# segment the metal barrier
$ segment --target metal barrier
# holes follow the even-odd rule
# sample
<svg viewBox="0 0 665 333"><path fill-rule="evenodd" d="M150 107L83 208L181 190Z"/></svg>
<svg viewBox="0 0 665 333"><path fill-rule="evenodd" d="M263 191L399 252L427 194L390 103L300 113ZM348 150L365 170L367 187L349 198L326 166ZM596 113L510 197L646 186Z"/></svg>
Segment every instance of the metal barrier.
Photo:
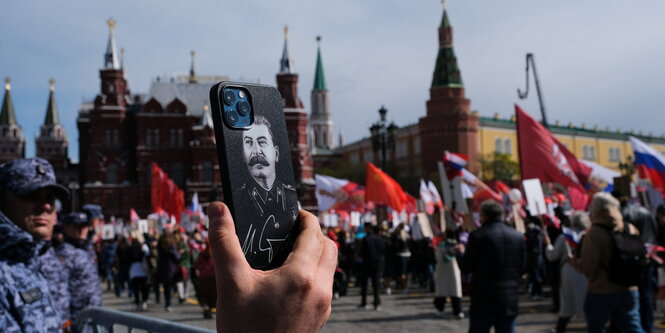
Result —
<svg viewBox="0 0 665 333"><path fill-rule="evenodd" d="M214 331L204 329L185 325L160 319L124 312L96 307L88 307L79 313L73 327L73 331L77 333L114 333L114 329L121 327L127 328L117 331L132 333L135 329L147 332L163 333L214 333Z"/></svg>

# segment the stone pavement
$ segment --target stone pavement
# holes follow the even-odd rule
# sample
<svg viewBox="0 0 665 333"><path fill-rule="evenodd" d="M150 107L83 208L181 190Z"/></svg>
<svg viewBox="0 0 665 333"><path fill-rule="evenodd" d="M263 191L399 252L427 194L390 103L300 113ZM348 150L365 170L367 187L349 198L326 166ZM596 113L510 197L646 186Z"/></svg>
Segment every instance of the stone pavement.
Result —
<svg viewBox="0 0 665 333"><path fill-rule="evenodd" d="M383 304L380 311L360 309L356 307L360 303L359 288L350 288L348 295L333 301L332 316L320 332L328 333L377 332L383 333L404 332L466 332L468 328L468 319L454 319L451 312L450 303L446 307L446 313L442 316L435 311L432 302L432 294L420 289L405 293L398 291L389 296L382 293L381 298ZM547 332L554 326L556 319L556 314L550 313L551 300L531 301L525 295L520 298L520 314L517 319L516 332ZM173 312L165 312L162 304L149 303L148 311L140 312L139 314L215 330L215 319L204 319L202 311L193 298L189 298L184 304L178 304L177 297L174 297ZM104 292L104 307L124 311L134 312L134 307L132 299L125 296L117 298L110 292ZM569 332L585 332L585 324L578 320L573 320L569 327ZM468 298L464 298L463 309L468 310ZM656 328L655 332L665 332L664 328ZM370 295L368 302L372 300Z"/></svg>

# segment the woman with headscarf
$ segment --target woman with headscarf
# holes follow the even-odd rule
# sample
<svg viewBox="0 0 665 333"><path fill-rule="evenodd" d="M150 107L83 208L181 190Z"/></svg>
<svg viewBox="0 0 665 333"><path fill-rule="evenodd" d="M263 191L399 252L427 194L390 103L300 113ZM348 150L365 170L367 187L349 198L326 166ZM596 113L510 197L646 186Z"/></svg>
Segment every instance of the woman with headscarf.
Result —
<svg viewBox="0 0 665 333"><path fill-rule="evenodd" d="M573 256L579 244L577 242L589 227L591 223L587 214L583 212L575 212L571 219L571 228L563 227L564 232L558 236L553 246L546 232L544 235L546 246L546 256L549 261L559 264L560 270L560 286L559 291L560 299L559 316L556 327L553 332L560 333L565 332L569 321L573 315L584 318L584 301L587 290L587 279L585 275L575 270L568 262Z"/></svg>

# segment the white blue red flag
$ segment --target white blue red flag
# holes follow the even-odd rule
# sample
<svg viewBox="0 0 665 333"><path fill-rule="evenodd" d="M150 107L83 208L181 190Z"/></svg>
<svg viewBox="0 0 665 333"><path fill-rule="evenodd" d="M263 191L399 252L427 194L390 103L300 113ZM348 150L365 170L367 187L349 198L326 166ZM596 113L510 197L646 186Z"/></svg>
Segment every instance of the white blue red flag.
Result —
<svg viewBox="0 0 665 333"><path fill-rule="evenodd" d="M565 239L572 248L576 248L580 245L581 240L585 233L585 231L577 232L574 230L563 225L562 229L562 233L565 238Z"/></svg>
<svg viewBox="0 0 665 333"><path fill-rule="evenodd" d="M665 156L654 149L647 144L634 137L631 136L630 139L633 149L635 157L635 162L639 175L641 178L650 180L654 188L661 191L661 193L665 193Z"/></svg>
<svg viewBox="0 0 665 333"><path fill-rule="evenodd" d="M457 153L452 153L448 151L444 151L443 160L448 180L451 180L458 176L462 176L463 172L462 171L467 164L468 157L465 155Z"/></svg>

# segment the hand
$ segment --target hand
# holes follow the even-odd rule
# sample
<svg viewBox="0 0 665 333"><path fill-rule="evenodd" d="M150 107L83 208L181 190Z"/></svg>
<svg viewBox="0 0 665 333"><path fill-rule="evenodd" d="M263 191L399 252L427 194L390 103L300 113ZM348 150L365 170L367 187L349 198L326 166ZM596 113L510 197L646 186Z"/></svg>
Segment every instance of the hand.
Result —
<svg viewBox="0 0 665 333"><path fill-rule="evenodd" d="M294 244L294 248L282 266L270 271L255 270L250 267L243 254L232 217L226 205L220 202L214 202L208 208L210 223L209 236L215 268L217 291L217 332L318 332L328 319L331 311L333 277L337 262L337 249L334 243L322 234L317 217L305 211L300 210L300 233Z"/></svg>

